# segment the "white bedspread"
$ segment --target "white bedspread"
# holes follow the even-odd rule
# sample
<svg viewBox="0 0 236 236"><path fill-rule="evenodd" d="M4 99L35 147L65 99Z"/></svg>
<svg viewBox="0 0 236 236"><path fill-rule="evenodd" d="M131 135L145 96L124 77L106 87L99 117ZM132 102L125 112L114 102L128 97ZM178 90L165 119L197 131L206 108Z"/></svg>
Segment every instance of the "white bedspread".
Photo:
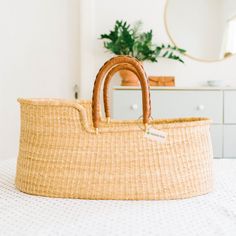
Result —
<svg viewBox="0 0 236 236"><path fill-rule="evenodd" d="M85 236L89 235L94 236L132 235L159 236L217 236L236 236L236 160L215 160L215 191L207 195L184 200L168 201L96 201L82 200L56 199L32 196L22 193L15 189L14 185L15 167L15 161L8 161L0 162L0 235L8 236L9 235L66 235L70 236L74 235Z"/></svg>

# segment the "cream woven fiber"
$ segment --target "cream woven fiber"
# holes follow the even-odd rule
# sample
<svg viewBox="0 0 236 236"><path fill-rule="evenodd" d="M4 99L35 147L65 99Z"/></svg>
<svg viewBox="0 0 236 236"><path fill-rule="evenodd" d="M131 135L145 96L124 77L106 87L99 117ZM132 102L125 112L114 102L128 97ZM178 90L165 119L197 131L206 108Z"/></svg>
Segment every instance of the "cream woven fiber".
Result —
<svg viewBox="0 0 236 236"><path fill-rule="evenodd" d="M94 130L91 114L92 107L90 101L77 101L26 99L19 99L21 106L21 132L19 154L17 166L16 187L20 190L30 194L54 197L92 199L140 200L179 199L205 194L211 191L213 186L212 175L212 148L209 130L210 120L206 118L188 118L151 121L149 125L168 134L165 142L161 143L145 138L142 121L112 121L108 124L105 120L101 120L98 135Z"/></svg>
<svg viewBox="0 0 236 236"><path fill-rule="evenodd" d="M21 191L32 194L54 197L97 199L173 199L190 197L207 193L212 190L212 156L211 141L209 133L209 120L193 118L176 120L158 120L152 121L152 125L157 129L167 132L167 139L165 143L160 143L144 138L144 133L141 122L133 121L112 121L109 125L104 121L100 132L97 136L93 130L91 122L86 115L86 107L89 107L90 103L71 102L59 101L19 100L21 104L21 132L19 156L17 167L16 185Z"/></svg>

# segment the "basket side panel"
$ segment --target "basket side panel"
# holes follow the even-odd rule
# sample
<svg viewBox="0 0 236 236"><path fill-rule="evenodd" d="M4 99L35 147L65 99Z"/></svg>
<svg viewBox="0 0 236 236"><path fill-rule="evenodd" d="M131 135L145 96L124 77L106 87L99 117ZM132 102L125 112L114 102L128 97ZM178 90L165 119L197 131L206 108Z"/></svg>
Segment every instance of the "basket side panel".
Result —
<svg viewBox="0 0 236 236"><path fill-rule="evenodd" d="M78 154L76 144L77 140L82 139L85 132L81 123L80 112L72 107L64 106L45 106L26 104L21 104L21 122L20 143L17 166L16 185L20 190L27 192L38 192L42 188L45 192L49 191L46 189L53 187L55 175L52 179L52 175L56 174L60 176L64 165L69 165ZM60 168L53 169L58 166L60 166Z"/></svg>
<svg viewBox="0 0 236 236"><path fill-rule="evenodd" d="M80 123L78 113L75 109L47 108L22 107L22 126L20 150L17 171L16 185L20 190L31 194L55 197L94 199L125 199L129 200L156 199L172 199L192 197L210 192L212 188L212 162L213 156L208 124L197 126L173 128L169 127L163 130L168 133L165 143L159 143L145 138L142 130L130 132L107 132L96 135L84 131Z"/></svg>

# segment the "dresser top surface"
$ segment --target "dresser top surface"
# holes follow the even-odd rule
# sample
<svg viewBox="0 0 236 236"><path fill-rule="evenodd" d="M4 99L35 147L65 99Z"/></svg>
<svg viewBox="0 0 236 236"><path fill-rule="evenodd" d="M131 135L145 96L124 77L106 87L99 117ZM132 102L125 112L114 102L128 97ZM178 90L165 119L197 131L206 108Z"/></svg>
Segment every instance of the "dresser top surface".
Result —
<svg viewBox="0 0 236 236"><path fill-rule="evenodd" d="M236 90L236 86L218 87L203 86L195 87L180 87L176 86L170 87L152 86L151 85L150 90L206 90L215 91L232 90ZM115 86L114 85L113 90L140 90L140 86Z"/></svg>

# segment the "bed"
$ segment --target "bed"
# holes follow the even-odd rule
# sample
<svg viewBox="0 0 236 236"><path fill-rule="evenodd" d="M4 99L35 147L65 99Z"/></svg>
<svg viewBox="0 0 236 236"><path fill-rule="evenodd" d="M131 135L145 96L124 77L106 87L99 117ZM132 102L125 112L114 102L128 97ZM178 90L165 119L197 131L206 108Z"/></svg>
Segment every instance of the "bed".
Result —
<svg viewBox="0 0 236 236"><path fill-rule="evenodd" d="M16 164L15 160L0 161L0 235L54 235L105 236L109 235L124 236L128 235L143 236L180 236L214 236L219 235L236 236L236 160L214 160L215 180L215 191L207 195L184 200L160 201L98 201L67 199L54 199L50 198L33 196L22 193L15 189L14 184L15 168Z"/></svg>

